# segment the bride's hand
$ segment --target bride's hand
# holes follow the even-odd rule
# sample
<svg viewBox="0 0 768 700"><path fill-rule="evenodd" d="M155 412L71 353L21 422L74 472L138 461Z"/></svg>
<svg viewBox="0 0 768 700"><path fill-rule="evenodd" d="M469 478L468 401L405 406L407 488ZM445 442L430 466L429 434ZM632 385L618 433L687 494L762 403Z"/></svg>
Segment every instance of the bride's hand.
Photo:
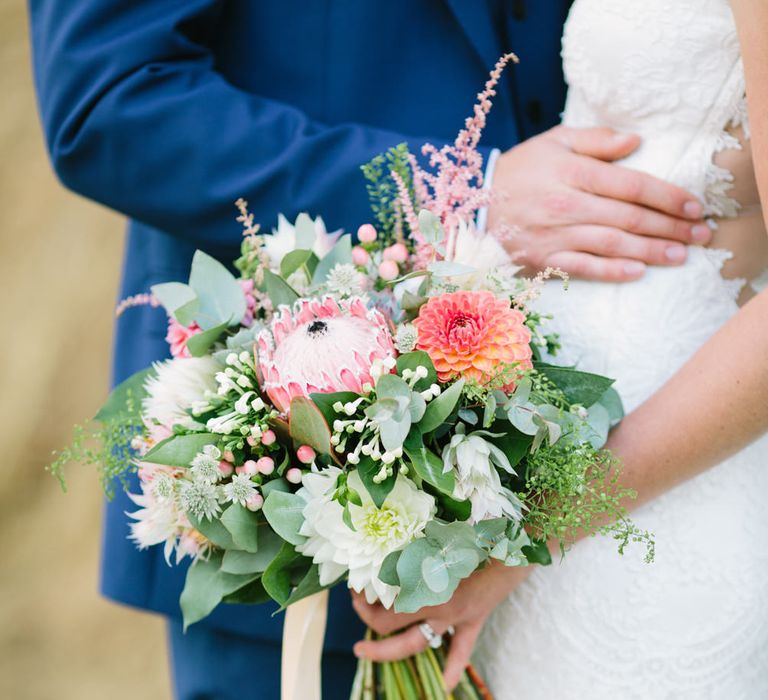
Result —
<svg viewBox="0 0 768 700"><path fill-rule="evenodd" d="M454 628L444 672L446 687L451 690L459 681L462 673L470 661L471 654L484 622L495 607L529 575L532 567L507 567L497 562L492 563L461 582L450 601L440 606L426 607L414 613L403 614L388 610L380 604L368 604L362 594L353 593L353 606L360 617L371 629L380 634L389 634L400 631L385 639L360 641L354 645L354 654L379 662L397 660L412 656L426 649L429 643L417 624L426 620L437 634L445 634L450 627Z"/></svg>

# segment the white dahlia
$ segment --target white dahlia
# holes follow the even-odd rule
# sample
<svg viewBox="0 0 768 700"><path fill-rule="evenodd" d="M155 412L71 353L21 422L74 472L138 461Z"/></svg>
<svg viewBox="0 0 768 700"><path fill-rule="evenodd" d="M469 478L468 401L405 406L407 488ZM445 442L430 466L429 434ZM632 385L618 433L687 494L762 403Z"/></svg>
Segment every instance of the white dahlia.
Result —
<svg viewBox="0 0 768 700"><path fill-rule="evenodd" d="M434 516L436 509L433 497L419 489L406 477L399 475L393 488L380 508L376 507L356 471L349 472L347 484L361 496L362 506L348 504L354 531L344 522L342 505L332 499L340 469L332 467L321 472L304 474L302 489L297 493L308 502L303 511L305 519L300 532L308 540L295 548L319 565L319 578L321 585L329 585L348 571L349 587L358 592L364 592L367 600L372 603L379 599L385 607L391 607L399 588L384 583L377 578L380 567L387 555L404 547L415 539L422 536L425 526Z"/></svg>
<svg viewBox="0 0 768 700"><path fill-rule="evenodd" d="M505 516L520 520L522 505L514 493L502 486L497 469L502 469L511 474L515 473L506 456L497 446L484 439L483 435L488 435L487 431L477 431L464 435L463 424L459 424L449 444L444 447L442 455L444 464L443 473L454 471L456 479L454 497L460 500L469 500L471 504L470 522L474 523L487 519Z"/></svg>
<svg viewBox="0 0 768 700"><path fill-rule="evenodd" d="M217 387L215 376L220 366L211 356L196 358L177 358L154 364L156 374L148 379L144 385L148 395L143 399L142 412L145 419L149 424L155 423L170 429L174 425L187 425L193 421L188 412L194 404L203 401L207 392L215 392Z"/></svg>
<svg viewBox="0 0 768 700"><path fill-rule="evenodd" d="M300 214L295 225L290 223L283 215L278 214L278 227L273 229L272 235L264 236L264 246L273 268L278 268L285 255L297 248L296 229L301 217L307 217L314 226L315 238L312 250L321 260L333 247L341 234L341 230L329 234L321 217L312 220L305 214Z"/></svg>
<svg viewBox="0 0 768 700"><path fill-rule="evenodd" d="M379 311L367 308L361 297L339 300L328 296L321 299L300 300L293 308L283 307L273 320L269 329L262 332L258 338L258 356L264 390L279 411L287 414L292 399L298 396L307 396L311 393L328 393L340 391L366 392L365 385L373 386L374 380L371 371L376 360L384 360L395 356L393 341L385 318Z"/></svg>

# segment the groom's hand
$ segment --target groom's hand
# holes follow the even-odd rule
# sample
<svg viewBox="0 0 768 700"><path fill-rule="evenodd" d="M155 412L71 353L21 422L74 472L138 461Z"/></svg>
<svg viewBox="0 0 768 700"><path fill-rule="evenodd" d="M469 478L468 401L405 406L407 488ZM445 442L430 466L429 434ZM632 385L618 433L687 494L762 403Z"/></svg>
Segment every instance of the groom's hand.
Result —
<svg viewBox="0 0 768 700"><path fill-rule="evenodd" d="M702 204L687 191L657 178L613 163L635 151L640 143L639 137L603 128L579 129L556 127L511 149L500 156L493 177L493 189L496 195L489 209L488 227L494 230L504 225L511 227L504 242L517 261L530 271L542 270L548 266L560 268L575 278L610 281L628 281L642 277L646 265L677 265L685 261L687 253L684 243L704 244L711 239L711 231L702 219Z"/></svg>

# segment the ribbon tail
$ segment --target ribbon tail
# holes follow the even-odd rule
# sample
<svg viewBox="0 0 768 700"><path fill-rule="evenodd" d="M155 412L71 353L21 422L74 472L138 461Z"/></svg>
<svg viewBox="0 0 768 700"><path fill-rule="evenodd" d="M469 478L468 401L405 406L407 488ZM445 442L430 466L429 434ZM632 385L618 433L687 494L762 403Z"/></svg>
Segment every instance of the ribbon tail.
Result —
<svg viewBox="0 0 768 700"><path fill-rule="evenodd" d="M324 590L290 605L286 610L283 633L281 675L281 700L321 700L321 659L327 618L328 598L328 591Z"/></svg>

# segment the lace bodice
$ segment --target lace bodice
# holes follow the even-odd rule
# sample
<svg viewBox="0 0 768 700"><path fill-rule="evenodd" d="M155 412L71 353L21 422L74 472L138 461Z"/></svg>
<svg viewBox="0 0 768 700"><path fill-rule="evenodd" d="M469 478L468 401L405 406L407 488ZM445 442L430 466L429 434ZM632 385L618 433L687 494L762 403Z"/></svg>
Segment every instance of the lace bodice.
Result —
<svg viewBox="0 0 768 700"><path fill-rule="evenodd" d="M633 516L640 526L656 532L657 562L645 565L640 551L619 557L613 542L594 538L577 544L562 564L539 570L492 615L478 646L476 659L498 700L559 700L768 699L768 513L763 499L768 490L766 439L638 510ZM563 58L570 91L563 121L570 126L606 126L641 134L644 145L625 162L629 166L675 182L702 197L712 218L736 216L739 204L730 196L731 173L714 165L713 158L721 149L742 147L727 130L732 124L746 127L743 72L735 26L727 0L576 0L565 29ZM572 282L566 293L555 282L546 287L538 306L554 315L553 329L561 334L565 351L557 361L612 376L629 412L651 395L738 310L736 300L741 282L724 280L720 272L728 251L693 248L683 268L651 268L641 280L630 284Z"/></svg>

